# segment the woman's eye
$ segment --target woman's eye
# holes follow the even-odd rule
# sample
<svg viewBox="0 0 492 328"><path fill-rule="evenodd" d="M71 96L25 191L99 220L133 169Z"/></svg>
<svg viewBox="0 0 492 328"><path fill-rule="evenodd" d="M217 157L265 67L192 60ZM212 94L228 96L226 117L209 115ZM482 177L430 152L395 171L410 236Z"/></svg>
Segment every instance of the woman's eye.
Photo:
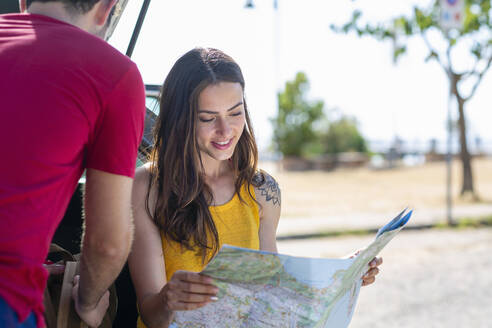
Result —
<svg viewBox="0 0 492 328"><path fill-rule="evenodd" d="M210 119L199 117L199 120L202 122L210 122L214 120L214 118L210 118Z"/></svg>
<svg viewBox="0 0 492 328"><path fill-rule="evenodd" d="M238 111L240 112L232 113L231 116L238 116L242 115L242 111Z"/></svg>

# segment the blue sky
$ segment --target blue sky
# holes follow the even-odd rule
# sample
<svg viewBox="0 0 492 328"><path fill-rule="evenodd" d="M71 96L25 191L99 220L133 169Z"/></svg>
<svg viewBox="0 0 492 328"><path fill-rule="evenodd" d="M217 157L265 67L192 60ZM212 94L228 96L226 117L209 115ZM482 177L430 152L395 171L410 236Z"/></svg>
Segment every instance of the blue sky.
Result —
<svg viewBox="0 0 492 328"><path fill-rule="evenodd" d="M173 64L182 54L196 46L219 48L233 57L242 68L246 81L246 95L259 145L264 150L270 143L272 129L268 118L276 114L276 91L299 71L305 71L311 83L310 98L324 100L326 113L335 117L341 113L356 117L363 134L367 139L390 141L397 135L411 144L426 144L433 137L444 141L446 137L445 122L448 103L448 90L447 79L439 65L433 62L423 63L428 50L419 38L411 39L408 52L395 66L392 61L392 45L369 38L358 38L354 35L339 35L332 32L328 26L346 22L355 8L362 9L368 21L381 21L411 11L414 4L427 5L431 0L410 1L372 0L345 1L337 0L278 0L278 11L273 10L273 0L255 0L256 9L244 9L246 0L153 0L133 56L141 71L146 83L161 84ZM470 139L478 136L492 144L492 131L489 127L492 114L490 108L492 77L492 73L486 75L474 98L469 102L467 110ZM125 51L142 0L132 0L129 4L110 42L119 49ZM456 55L459 66L468 66L467 58Z"/></svg>

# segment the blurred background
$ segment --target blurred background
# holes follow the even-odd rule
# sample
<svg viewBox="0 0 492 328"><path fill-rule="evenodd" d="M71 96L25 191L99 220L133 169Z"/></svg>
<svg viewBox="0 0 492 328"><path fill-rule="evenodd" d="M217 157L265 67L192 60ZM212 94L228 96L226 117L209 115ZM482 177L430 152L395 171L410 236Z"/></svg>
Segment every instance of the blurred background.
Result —
<svg viewBox="0 0 492 328"><path fill-rule="evenodd" d="M491 1L469 0L332 1L320 0L182 0L151 2L133 56L147 84L161 85L174 62L187 51L197 46L219 48L233 57L242 68L246 81L246 98L260 150L260 166L277 178L282 191L282 215L278 232L279 250L284 253L301 256L340 257L368 244L374 236L374 231L408 205L415 210L410 226L392 241L383 252L384 263L376 284L363 289L351 327L491 327L492 303L492 153L492 73L488 72L492 62ZM142 2L133 0L128 5L110 42L123 52L126 48ZM147 106L155 108L155 101L150 95Z"/></svg>
<svg viewBox="0 0 492 328"><path fill-rule="evenodd" d="M376 230L408 205L415 210L408 227L393 240L380 255L385 259L376 283L362 290L351 327L492 327L492 157L492 71L491 0L358 0L354 1L298 0L155 0L150 2L132 58L137 64L147 85L149 110L158 114L157 100L158 89L176 60L193 47L214 47L225 51L240 64L246 80L246 97L260 151L260 166L276 178L282 190L282 214L278 232L279 249L282 253L309 257L341 257L369 244ZM125 54L144 2L135 0L129 2L109 42Z"/></svg>

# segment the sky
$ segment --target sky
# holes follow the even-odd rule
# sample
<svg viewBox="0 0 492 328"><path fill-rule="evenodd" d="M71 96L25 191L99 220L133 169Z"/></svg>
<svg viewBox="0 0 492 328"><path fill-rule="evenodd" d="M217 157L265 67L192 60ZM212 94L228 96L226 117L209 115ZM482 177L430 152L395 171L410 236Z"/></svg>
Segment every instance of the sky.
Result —
<svg viewBox="0 0 492 328"><path fill-rule="evenodd" d="M411 12L414 5L427 6L431 0L277 0L278 8L274 10L274 0L254 0L255 9L245 9L246 0L152 0L150 7L132 58L137 63L146 84L161 84L175 61L189 50L197 46L218 48L233 57L241 67L246 81L245 93L260 151L271 145L272 127L269 119L277 113L276 94L288 80L292 80L299 71L305 72L310 82L309 99L324 100L327 117L347 115L357 118L362 135L373 143L382 142L388 143L397 136L406 141L409 146L426 147L433 138L446 142L446 118L448 106L448 81L442 69L436 62L423 62L429 51L419 38L411 38L408 47L409 51L395 65L392 60L392 44L367 37L359 38L353 34L337 34L330 30L330 24L340 25L348 21L354 9L361 9L365 19L371 22L385 21L393 17ZM466 105L470 143L478 136L492 148L492 130L489 126L492 118L491 100L492 72L485 76L473 99ZM110 42L124 53L128 44L142 1L131 0ZM459 67L468 67L471 61L466 56L457 53L454 59Z"/></svg>

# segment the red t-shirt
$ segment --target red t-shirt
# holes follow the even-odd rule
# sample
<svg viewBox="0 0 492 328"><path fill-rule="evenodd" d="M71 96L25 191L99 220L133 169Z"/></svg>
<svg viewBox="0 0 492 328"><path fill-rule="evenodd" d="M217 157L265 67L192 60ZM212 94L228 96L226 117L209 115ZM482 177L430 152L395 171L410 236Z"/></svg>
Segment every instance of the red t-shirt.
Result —
<svg viewBox="0 0 492 328"><path fill-rule="evenodd" d="M47 275L43 265L53 234L63 215L84 168L92 168L115 174L134 177L137 151L142 135L145 111L145 92L143 82L135 64L101 39L69 24L42 15L22 14L0 15L0 149L2 153L0 160L0 295L17 313L22 321L34 310L40 326L44 324L42 317L42 301Z"/></svg>

